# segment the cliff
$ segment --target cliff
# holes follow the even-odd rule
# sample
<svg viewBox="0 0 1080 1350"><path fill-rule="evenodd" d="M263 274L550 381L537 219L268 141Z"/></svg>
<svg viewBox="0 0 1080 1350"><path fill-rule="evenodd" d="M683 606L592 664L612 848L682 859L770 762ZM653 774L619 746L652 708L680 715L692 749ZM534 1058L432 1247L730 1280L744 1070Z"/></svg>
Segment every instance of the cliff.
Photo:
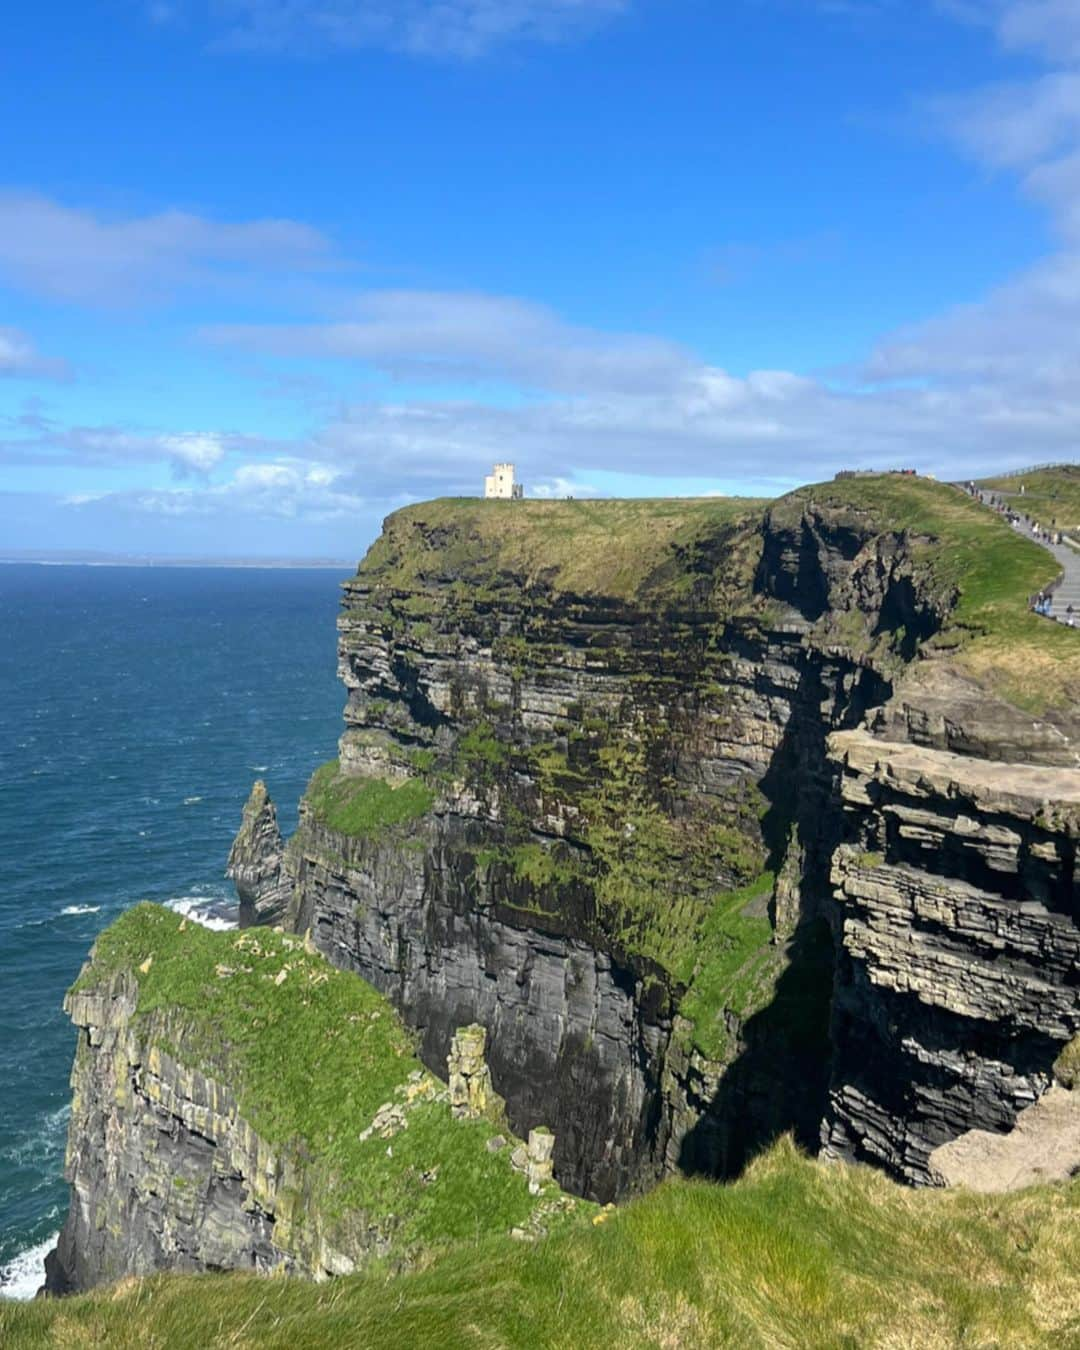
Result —
<svg viewBox="0 0 1080 1350"><path fill-rule="evenodd" d="M944 485L886 477L805 489L778 502L433 502L396 513L343 592L338 661L348 697L338 757L313 775L294 836L283 844L265 787L256 783L230 858L246 924L282 923L233 934L196 979L131 938L104 940L69 1001L81 1029L68 1164L74 1200L49 1279L56 1290L151 1267L288 1269L317 1277L377 1258L404 1265L467 1231L534 1233L559 1221L570 1202L530 1210L529 1184L545 1185L548 1167L567 1191L602 1202L642 1192L671 1171L732 1177L781 1133L830 1158L870 1160L905 1182L939 1183L932 1154L973 1130L1003 1133L1051 1087L1053 1063L1080 1028L1075 870L1080 811L1080 634L1029 615L1025 597L1050 579L1054 561L978 504ZM509 1129L537 1146L487 1152L493 1126L455 1119L477 1093L498 1099ZM473 1080L473 1050L453 1037L465 1025L485 1036L486 1066ZM457 1174L481 1185L483 1204L440 1182ZM398 1121L418 1092L428 1126ZM380 994L410 1028L424 1071ZM169 1179L192 1172L192 1199Z"/></svg>
<svg viewBox="0 0 1080 1350"><path fill-rule="evenodd" d="M1003 1129L1048 1083L1049 1063L1075 1027L1074 817L1069 810L1077 761L1077 634L1039 629L1023 601L1054 569L1047 556L970 500L942 485L884 477L803 490L767 509L744 502L431 503L396 514L345 590L338 652L348 699L339 759L315 775L283 864L292 892L289 920L337 964L368 978L418 1031L425 1063L440 1066L454 1027L474 1020L489 1028L492 1075L519 1133L544 1116L557 1131L556 1174L572 1190L604 1200L642 1188L672 1168L728 1175L783 1129L838 1156L872 1158L907 1179L927 1180L926 1157L944 1139L977 1125ZM1030 783L1025 802L975 795L963 812L945 764L961 756L979 782L1018 762L1061 770ZM1029 997L1023 1035L972 973L988 962L987 924ZM940 772L903 819L890 768L918 749ZM882 766L861 789L849 734L859 730ZM934 938L917 912L925 894L944 896ZM887 958L877 931L886 918L897 934ZM1019 678L1037 664L1037 692ZM1035 819L1044 800L1055 823ZM882 851L878 869L857 860Z"/></svg>
<svg viewBox="0 0 1080 1350"><path fill-rule="evenodd" d="M282 1272L320 1279L352 1272L376 1259L399 1270L451 1243L482 1233L539 1232L572 1218L576 1205L547 1183L530 1187L529 1157L514 1159L515 1141L479 1111L452 1109L451 1094L414 1059L411 1040L385 1002L359 980L334 970L300 940L278 932L209 933L156 906L141 905L104 932L65 1005L79 1031L66 1170L73 1198L58 1245L47 1261L47 1291L65 1294L124 1276L163 1270Z"/></svg>

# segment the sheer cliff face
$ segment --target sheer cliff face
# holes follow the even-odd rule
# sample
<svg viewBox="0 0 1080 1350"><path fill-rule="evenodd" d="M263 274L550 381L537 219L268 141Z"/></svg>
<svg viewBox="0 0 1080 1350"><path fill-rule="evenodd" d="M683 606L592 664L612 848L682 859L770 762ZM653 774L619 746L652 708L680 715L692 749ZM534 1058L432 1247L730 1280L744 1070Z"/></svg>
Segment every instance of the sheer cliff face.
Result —
<svg viewBox="0 0 1080 1350"><path fill-rule="evenodd" d="M352 1271L363 1255L381 1255L390 1249L389 1238L374 1225L366 1232L333 1233L305 1191L303 1161L289 1148L274 1148L245 1121L225 1073L219 1079L186 1066L169 1051L185 1043L185 1018L164 1012L135 1023L138 985L128 972L97 989L70 995L66 1007L80 1035L72 1077L72 1119L65 1167L72 1197L64 1226L46 1264L46 1290L53 1295L82 1290L125 1275L146 1275L162 1269L193 1272L216 1270L280 1271L321 1277Z"/></svg>
<svg viewBox="0 0 1080 1350"><path fill-rule="evenodd" d="M1077 837L1080 832L1080 771L1027 765L1009 766L846 732L831 737L830 751L838 767L844 841L833 856L834 920L841 946L832 1020L836 1068L823 1140L826 1153L877 1161L917 1183L930 1180L929 1152L970 1128L1004 1130L1049 1087L1054 1057L1080 1024L1077 989L1080 972L1080 927L1075 888Z"/></svg>
<svg viewBox="0 0 1080 1350"><path fill-rule="evenodd" d="M696 517L682 532L613 562L597 536L560 515L486 518L464 503L399 512L345 591L339 664L348 695L340 780L427 781L434 808L410 824L350 835L310 798L284 864L294 889L292 919L332 958L386 991L421 1034L426 1062L441 1063L454 1026L476 1019L489 1028L494 1077L519 1131L547 1119L558 1133L557 1171L569 1187L605 1200L677 1167L730 1174L770 1135L792 1127L803 1141L922 1182L931 1148L974 1125L1002 1128L1046 1085L1054 1052L1076 1027L1075 815L1039 805L1073 800L1077 758L1068 717L1023 715L958 674L937 642L957 594L919 555L926 538L882 529L869 513L792 500L761 516ZM1012 795L987 788L1016 759L1060 767ZM749 896L721 923L717 918L731 894Z"/></svg>
<svg viewBox="0 0 1080 1350"><path fill-rule="evenodd" d="M871 1022L884 1016L885 996L836 901L836 849L856 827L843 816L833 732L881 718L911 650L937 631L953 597L920 577L909 542L852 513L790 508L759 520L708 519L620 571L599 550L593 579L580 560L493 534L472 507L439 504L398 514L345 593L340 669L349 694L338 786L374 775L393 784L424 779L434 792L433 809L407 824L356 832L335 827L332 812L310 797L284 863L294 888L292 919L333 960L373 981L420 1031L426 1062L440 1064L454 1027L475 1019L489 1027L492 1069L518 1131L546 1119L558 1134L557 1171L568 1186L603 1199L640 1187L671 1167L731 1173L763 1139L787 1127L814 1144L825 1116L830 1147L911 1173L902 1141L883 1149L870 1146L874 1113L908 1120L908 1106L855 1087L866 1044L844 1030L846 1014ZM835 1050L826 1031L834 950L842 950ZM949 1116L958 1129L987 1115L975 1104ZM941 1127L911 1124L929 1151ZM917 718L909 706L891 734L907 736ZM723 898L746 895L719 925ZM905 1037L894 1016L884 1039ZM752 885L768 867L776 880Z"/></svg>

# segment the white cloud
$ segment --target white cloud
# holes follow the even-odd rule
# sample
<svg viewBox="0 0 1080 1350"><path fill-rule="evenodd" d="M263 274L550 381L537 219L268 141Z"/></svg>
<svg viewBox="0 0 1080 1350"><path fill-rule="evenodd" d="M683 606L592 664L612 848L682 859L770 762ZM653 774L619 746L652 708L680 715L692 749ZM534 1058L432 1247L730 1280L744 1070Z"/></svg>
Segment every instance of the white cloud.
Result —
<svg viewBox="0 0 1080 1350"><path fill-rule="evenodd" d="M465 59L474 58L509 42L555 43L579 37L628 9L631 0L218 0L209 13L226 17L223 45L287 52L341 50L380 47L416 55Z"/></svg>
<svg viewBox="0 0 1080 1350"><path fill-rule="evenodd" d="M0 192L0 281L50 299L112 305L166 296L179 285L282 270L321 269L334 264L327 238L312 227L287 220L219 222L176 209L146 216L123 218L71 207L36 194Z"/></svg>
<svg viewBox="0 0 1080 1350"><path fill-rule="evenodd" d="M241 451L252 444L247 438L212 432L165 433L113 426L73 426L60 424L34 411L6 421L7 435L0 439L0 463L65 466L74 465L113 468L141 464L165 464L176 477L205 476L219 464L230 449Z"/></svg>
<svg viewBox="0 0 1080 1350"><path fill-rule="evenodd" d="M1080 12L1074 0L938 0L939 7L959 18L988 25L994 29L1002 45L1009 50L1033 50L1056 64L1080 60Z"/></svg>
<svg viewBox="0 0 1080 1350"><path fill-rule="evenodd" d="M457 379L505 380L526 386L574 392L632 388L675 380L693 366L693 359L675 344L658 338L602 333L565 322L545 307L514 298L465 293L382 291L368 293L353 301L351 316L339 322L302 325L230 325L205 330L210 340L276 356L325 357L367 362L394 375Z"/></svg>
<svg viewBox="0 0 1080 1350"><path fill-rule="evenodd" d="M948 6L962 17L991 25L1004 47L1030 49L1045 57L1053 68L1024 81L990 87L933 104L943 132L977 162L992 169L1014 172L1024 193L1048 210L1062 243L1059 249L981 299L882 339L864 366L864 379L921 381L924 398L943 416L964 403L974 409L989 448L1011 437L1014 461L1077 457L1080 444L1080 5L1049 0L961 0Z"/></svg>
<svg viewBox="0 0 1080 1350"><path fill-rule="evenodd" d="M0 377L13 377L59 379L70 378L70 368L66 362L41 355L27 334L13 327L0 327Z"/></svg>
<svg viewBox="0 0 1080 1350"><path fill-rule="evenodd" d="M240 515L278 521L332 522L357 516L370 505L360 492L339 489L335 484L340 475L336 469L286 457L272 462L241 464L227 481L200 488L184 487L162 490L118 492L94 500L94 506L102 500L136 513L168 517L193 516L228 518Z"/></svg>

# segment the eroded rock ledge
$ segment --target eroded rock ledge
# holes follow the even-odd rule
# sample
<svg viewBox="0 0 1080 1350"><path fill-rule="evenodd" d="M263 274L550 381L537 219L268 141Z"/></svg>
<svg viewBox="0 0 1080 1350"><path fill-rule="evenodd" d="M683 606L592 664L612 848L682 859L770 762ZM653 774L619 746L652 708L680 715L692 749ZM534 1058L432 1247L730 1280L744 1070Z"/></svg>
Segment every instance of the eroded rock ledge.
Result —
<svg viewBox="0 0 1080 1350"><path fill-rule="evenodd" d="M989 762L850 732L830 737L830 752L838 766L844 840L833 857L834 923L843 958L838 967L833 1020L834 1071L823 1141L827 1153L878 1161L915 1182L931 1181L930 1151L969 1129L1005 1130L1049 1087L1054 1058L1080 1027L1080 940L1075 885L1080 816L1080 770Z"/></svg>

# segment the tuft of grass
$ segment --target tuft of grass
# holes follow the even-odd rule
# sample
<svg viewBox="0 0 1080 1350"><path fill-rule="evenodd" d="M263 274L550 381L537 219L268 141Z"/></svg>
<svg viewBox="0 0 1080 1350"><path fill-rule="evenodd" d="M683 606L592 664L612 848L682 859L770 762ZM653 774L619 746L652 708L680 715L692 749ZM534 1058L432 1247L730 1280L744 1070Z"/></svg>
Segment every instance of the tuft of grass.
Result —
<svg viewBox="0 0 1080 1350"><path fill-rule="evenodd" d="M1067 1088L1074 1090L1080 1088L1080 1035L1077 1035L1066 1045L1057 1058L1053 1066L1053 1073L1058 1082Z"/></svg>
<svg viewBox="0 0 1080 1350"><path fill-rule="evenodd" d="M138 1001L133 1023L182 1064L216 1077L234 1091L241 1114L265 1141L311 1161L307 1170L315 1204L331 1219L362 1212L391 1230L395 1252L407 1255L447 1242L469 1240L527 1222L535 1205L521 1176L510 1169L507 1148L493 1155L485 1147L492 1128L482 1121L454 1121L446 1101L426 1100L409 1108L407 1128L394 1136L392 1152L377 1134L361 1142L360 1135L383 1103L399 1100L410 1074L422 1069L413 1041L386 1000L355 975L335 969L297 938L265 929L212 933L161 907L144 902L99 935L90 960L73 988L74 994L106 989L122 970L138 982ZM435 1169L438 1179L425 1185L421 1177Z"/></svg>
<svg viewBox="0 0 1080 1350"><path fill-rule="evenodd" d="M341 774L339 760L333 760L317 769L307 788L305 801L317 820L337 832L351 837L370 838L420 818L429 812L434 802L434 792L422 779L414 778L397 785L375 778L361 778Z"/></svg>
<svg viewBox="0 0 1080 1350"><path fill-rule="evenodd" d="M467 730L458 737L455 746L455 758L459 767L475 779L483 781L507 763L509 756L509 750L506 744L498 739L490 723L482 720L472 723Z"/></svg>
<svg viewBox="0 0 1080 1350"><path fill-rule="evenodd" d="M443 1254L429 1269L392 1279L369 1273L320 1286L246 1276L154 1277L64 1301L0 1306L0 1341L10 1350L108 1345L111 1350L213 1350L227 1346L320 1350L326 1346L365 1346L368 1350L506 1347L510 1350L572 1350L618 1346L633 1350L796 1350L998 1347L1055 1347L1080 1344L1080 1181L1000 1196L904 1189L869 1169L811 1162L785 1140L776 1145L731 1186L671 1180L597 1225L561 1233L531 1246L486 1238Z"/></svg>

